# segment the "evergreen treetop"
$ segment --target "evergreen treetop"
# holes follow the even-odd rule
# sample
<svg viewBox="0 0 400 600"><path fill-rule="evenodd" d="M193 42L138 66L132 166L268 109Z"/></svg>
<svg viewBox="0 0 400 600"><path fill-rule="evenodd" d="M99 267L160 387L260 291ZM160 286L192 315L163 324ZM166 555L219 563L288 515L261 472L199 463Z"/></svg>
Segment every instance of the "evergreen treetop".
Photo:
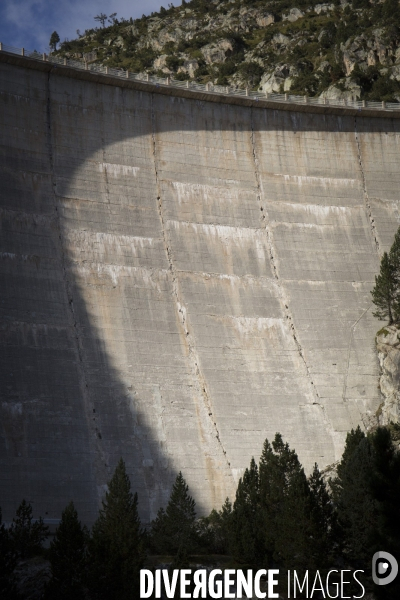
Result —
<svg viewBox="0 0 400 600"><path fill-rule="evenodd" d="M400 227L395 235L394 240L389 252L384 252L380 266L380 273L375 278L375 285L371 293L373 302L377 308L373 314L375 316L381 320L388 320L389 325L399 321L400 317Z"/></svg>
<svg viewBox="0 0 400 600"><path fill-rule="evenodd" d="M7 530L2 522L2 512L0 507L0 598L8 600L18 600L19 596L17 592L14 571L17 561L17 556L10 538L9 531Z"/></svg>
<svg viewBox="0 0 400 600"><path fill-rule="evenodd" d="M176 554L182 545L190 546L194 544L196 536L195 527L196 512L194 499L189 494L189 489L181 472L179 472L173 485L169 501L166 509L160 508L156 518L152 523L151 532L152 545L157 552L163 553Z"/></svg>
<svg viewBox="0 0 400 600"><path fill-rule="evenodd" d="M36 520L33 519L32 508L31 504L26 502L24 498L17 510L9 531L10 539L19 558L25 559L41 553L42 549L42 545L48 534L48 528L45 526L41 517Z"/></svg>
<svg viewBox="0 0 400 600"><path fill-rule="evenodd" d="M83 583L85 577L86 563L86 546L88 533L78 519L78 515L72 500L67 506L62 513L61 520L56 532L55 536L50 545L49 556L51 567L52 578L46 591L46 598L52 599L56 597L62 600L68 600L71 598L78 600L85 598Z"/></svg>
<svg viewBox="0 0 400 600"><path fill-rule="evenodd" d="M89 545L89 558L90 562L89 585L91 591L96 598L107 600L114 597L120 600L132 600L138 598L139 583L139 572L143 564L145 554L143 533L138 513L138 498L136 493L132 494L129 478L126 472L125 463L121 458L108 485L108 490L97 520L93 526L91 539Z"/></svg>
<svg viewBox="0 0 400 600"><path fill-rule="evenodd" d="M241 562L253 566L261 565L265 555L265 546L263 522L261 510L260 497L260 480L258 468L253 457L249 466L245 471L242 478L240 478L230 521L231 529L231 534L230 539L232 552L237 560Z"/></svg>

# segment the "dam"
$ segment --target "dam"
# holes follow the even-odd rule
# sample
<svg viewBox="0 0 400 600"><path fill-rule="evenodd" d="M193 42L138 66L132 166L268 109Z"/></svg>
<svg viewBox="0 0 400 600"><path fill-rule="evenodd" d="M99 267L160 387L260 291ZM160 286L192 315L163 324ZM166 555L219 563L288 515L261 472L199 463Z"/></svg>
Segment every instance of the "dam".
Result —
<svg viewBox="0 0 400 600"><path fill-rule="evenodd" d="M327 107L264 105L248 99L217 101L211 95L110 79L0 52L1 228L0 506L7 522L23 498L32 503L35 517L56 518L72 498L84 523L92 523L118 459L123 456L144 522L166 503L176 474L182 471L201 515L221 506L228 495L233 500L237 482L253 456L258 460L264 440L280 432L309 472L316 461L321 468L340 459L348 429L372 423L381 402L374 337L381 324L374 318L370 293L383 251L389 248L400 221L400 112L359 111Z"/></svg>

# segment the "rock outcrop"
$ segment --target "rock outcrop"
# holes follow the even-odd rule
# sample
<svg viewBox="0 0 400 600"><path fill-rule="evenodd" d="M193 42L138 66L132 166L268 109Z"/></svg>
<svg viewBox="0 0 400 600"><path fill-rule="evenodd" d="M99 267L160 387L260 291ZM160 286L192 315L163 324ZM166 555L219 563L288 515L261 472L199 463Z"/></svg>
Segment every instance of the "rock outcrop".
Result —
<svg viewBox="0 0 400 600"><path fill-rule="evenodd" d="M386 326L379 331L376 337L376 344L381 370L381 375L379 381L379 385L383 398L382 402L378 409L377 414L379 425L387 425L391 423L398 423L400 420L400 330L398 326L393 325L391 326Z"/></svg>
<svg viewBox="0 0 400 600"><path fill-rule="evenodd" d="M182 6L168 8L133 21L115 19L110 27L87 30L78 40L64 42L57 53L65 57L93 55L97 61L113 67L122 67L133 71L174 77L206 83L236 87L248 87L270 93L282 92L347 100L400 101L400 31L397 25L400 19L400 6L389 5L390 0L376 2L357 8L344 0L339 3L323 3L297 6L278 1L263 6L256 0L221 0L210 2L203 0L193 0ZM196 68L186 68L182 65L191 61L199 62ZM159 65L166 57L170 58L168 67ZM326 62L330 67L321 72L320 66Z"/></svg>

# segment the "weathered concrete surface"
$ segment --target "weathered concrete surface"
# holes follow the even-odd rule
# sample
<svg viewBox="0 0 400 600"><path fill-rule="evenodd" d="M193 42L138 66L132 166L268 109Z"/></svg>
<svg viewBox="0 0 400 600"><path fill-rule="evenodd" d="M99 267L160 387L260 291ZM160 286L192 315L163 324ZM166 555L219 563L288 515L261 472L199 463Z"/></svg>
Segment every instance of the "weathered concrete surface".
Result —
<svg viewBox="0 0 400 600"><path fill-rule="evenodd" d="M181 469L202 512L222 504L251 458L260 454L264 439L281 431L309 470L316 460L322 467L339 459L347 430L372 418L380 403L374 335L379 325L371 315L370 290L379 266L379 253L388 247L398 224L398 199L400 120L303 113L215 103L103 84L39 69L2 63L1 68L1 290L1 355L0 504L7 519L23 496L44 516L57 517L72 497L83 519L90 522L119 456L124 456L145 519L166 501L176 472Z"/></svg>

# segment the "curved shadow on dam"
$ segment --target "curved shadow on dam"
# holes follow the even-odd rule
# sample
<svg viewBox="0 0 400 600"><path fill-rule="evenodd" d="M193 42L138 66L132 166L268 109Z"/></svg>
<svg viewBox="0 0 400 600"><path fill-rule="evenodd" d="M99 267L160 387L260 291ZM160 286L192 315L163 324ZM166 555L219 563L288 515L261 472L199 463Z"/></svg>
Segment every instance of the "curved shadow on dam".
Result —
<svg viewBox="0 0 400 600"><path fill-rule="evenodd" d="M166 221L175 221L173 202L165 200L171 180L189 186L195 172L195 184L237 191L251 194L255 209L259 212L257 183L253 166L243 166L246 156L253 158L253 136L262 131L276 132L276 153L270 173L285 173L287 158L295 158L299 144L295 136L301 132L355 133L355 117L317 115L245 108L163 96L44 74L42 90L46 108L43 117L45 159L36 156L31 170L47 172L31 196L38 213L43 208L43 221L32 225L45 233L47 256L39 262L29 258L21 260L22 274L30 291L22 301L6 334L24 346L24 355L10 357L19 370L20 382L3 376L10 390L3 407L3 465L8 461L6 480L13 482L8 497L8 510L20 501L26 488L42 514L57 517L70 498L75 500L85 521L93 521L104 487L121 455L125 460L145 521L165 502L178 469L191 471L200 511L217 504L233 489L229 460L213 419L209 418L208 392L181 300ZM398 121L366 122L363 131L386 130L399 133ZM322 177L326 166L314 159L314 178ZM24 256L37 256L43 251L31 242ZM21 325L30 310L33 327ZM38 280L45 292L36 291L35 273L40 273ZM341 141L338 135L335 161L341 152ZM45 208L35 196L49 197ZM213 153L204 142L214 139ZM40 348L40 358L28 349ZM302 157L296 158L302 176ZM16 202L23 212L33 210ZM197 456L203 443L205 456ZM43 465L38 477L38 460ZM267 271L260 276L272 277Z"/></svg>

